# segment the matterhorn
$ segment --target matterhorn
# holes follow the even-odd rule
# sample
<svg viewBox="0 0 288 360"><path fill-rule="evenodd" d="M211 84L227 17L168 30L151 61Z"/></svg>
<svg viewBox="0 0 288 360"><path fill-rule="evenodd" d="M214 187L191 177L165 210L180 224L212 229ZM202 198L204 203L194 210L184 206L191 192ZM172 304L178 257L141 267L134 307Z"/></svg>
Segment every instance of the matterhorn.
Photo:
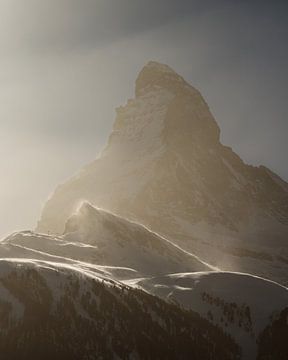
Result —
<svg viewBox="0 0 288 360"><path fill-rule="evenodd" d="M136 79L135 97L116 110L117 114L113 128L106 146L98 158L65 183L59 186L46 204L36 230L42 233L63 234L66 222L84 200L94 205L141 224L175 244L199 257L204 261L222 270L244 272L267 278L288 285L288 184L265 166L252 166L244 163L238 155L229 147L222 144L220 140L220 130L206 102L198 90L188 83L170 67L156 62L149 62L141 71Z"/></svg>

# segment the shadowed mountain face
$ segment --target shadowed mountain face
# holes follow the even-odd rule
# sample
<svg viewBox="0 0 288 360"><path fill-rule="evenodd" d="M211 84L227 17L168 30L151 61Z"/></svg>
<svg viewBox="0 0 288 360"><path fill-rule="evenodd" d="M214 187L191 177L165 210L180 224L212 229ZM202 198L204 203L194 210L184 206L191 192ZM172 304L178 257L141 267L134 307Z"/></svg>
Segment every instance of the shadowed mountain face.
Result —
<svg viewBox="0 0 288 360"><path fill-rule="evenodd" d="M150 61L141 71L136 81L135 99L128 100L126 105L117 109L117 117L107 145L100 157L63 185L59 186L45 206L37 231L63 234L66 221L84 199L91 203L141 223L163 235L187 250L191 251L206 261L223 269L249 272L275 280L284 284L288 284L288 184L265 167L255 167L247 165L229 148L219 143L220 130L201 94L168 66Z"/></svg>

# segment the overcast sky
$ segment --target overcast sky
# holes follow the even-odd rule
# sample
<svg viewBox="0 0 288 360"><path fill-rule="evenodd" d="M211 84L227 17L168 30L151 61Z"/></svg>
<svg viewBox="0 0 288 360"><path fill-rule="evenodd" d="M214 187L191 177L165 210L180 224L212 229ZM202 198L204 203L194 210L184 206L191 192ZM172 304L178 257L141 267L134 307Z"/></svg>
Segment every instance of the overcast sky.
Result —
<svg viewBox="0 0 288 360"><path fill-rule="evenodd" d="M105 143L115 117L114 108L133 96L135 78L142 67L148 60L155 60L169 64L203 93L222 130L222 142L230 146L250 164L266 164L288 181L287 146L288 123L287 118L288 48L288 18L286 1L220 0L6 0L0 0L0 209L0 237L16 229L33 228L39 216L43 203L58 184L73 174L84 164L93 160Z"/></svg>

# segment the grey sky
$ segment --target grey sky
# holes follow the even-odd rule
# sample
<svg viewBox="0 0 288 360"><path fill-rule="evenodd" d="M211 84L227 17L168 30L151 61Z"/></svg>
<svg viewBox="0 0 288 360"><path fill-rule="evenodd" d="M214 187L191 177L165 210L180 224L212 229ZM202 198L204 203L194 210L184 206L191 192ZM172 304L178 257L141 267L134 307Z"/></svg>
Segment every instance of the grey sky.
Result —
<svg viewBox="0 0 288 360"><path fill-rule="evenodd" d="M264 163L288 180L287 151L287 115L288 51L287 47L288 23L287 6L285 1L224 1L109 0L0 0L0 165L1 169L0 186L0 236L16 229L33 227L44 201L59 182L63 181L84 164L94 159L106 140L114 120L114 108L133 96L134 82L137 73L148 60L157 60L169 64L202 92L210 106L222 130L222 142L231 146L248 162L254 164Z"/></svg>

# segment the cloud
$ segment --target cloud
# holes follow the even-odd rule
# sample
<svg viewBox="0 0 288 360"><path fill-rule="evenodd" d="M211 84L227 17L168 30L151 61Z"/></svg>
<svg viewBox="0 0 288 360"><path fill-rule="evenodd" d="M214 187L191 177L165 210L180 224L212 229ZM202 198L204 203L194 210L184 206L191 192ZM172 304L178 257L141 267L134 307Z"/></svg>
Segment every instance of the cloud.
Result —
<svg viewBox="0 0 288 360"><path fill-rule="evenodd" d="M139 0L30 0L23 1L16 0L0 0L0 11L1 29L0 36L1 52L7 54L17 52L53 52L78 51L90 49L95 49L131 36L174 22L181 21L189 16L194 19L207 13L214 13L215 18L219 17L218 12L224 10L241 13L246 12L248 19L250 14L259 14L269 14L271 21L263 25L270 26L277 16L280 22L288 7L285 1L274 2L262 0L232 2L228 0ZM242 28L245 32L245 20Z"/></svg>
<svg viewBox="0 0 288 360"><path fill-rule="evenodd" d="M195 12L203 11L203 3L199 0L182 0L178 1L162 0L86 0L51 0L47 1L31 0L22 1L16 0L1 0L0 5L0 11L3 31L0 38L2 43L11 49L19 48L37 51L63 51L79 49L96 48L132 35L178 20Z"/></svg>

